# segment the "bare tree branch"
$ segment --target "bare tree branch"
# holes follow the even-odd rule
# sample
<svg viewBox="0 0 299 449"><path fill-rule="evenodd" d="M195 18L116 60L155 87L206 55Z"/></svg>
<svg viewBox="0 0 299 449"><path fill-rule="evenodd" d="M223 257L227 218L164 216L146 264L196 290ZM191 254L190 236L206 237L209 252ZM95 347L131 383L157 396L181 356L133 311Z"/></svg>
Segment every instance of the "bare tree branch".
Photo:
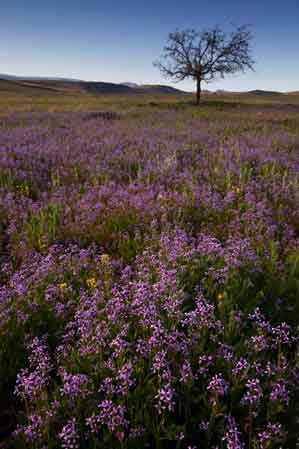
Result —
<svg viewBox="0 0 299 449"><path fill-rule="evenodd" d="M167 43L160 59L153 63L161 71L164 76L179 82L187 78L191 78L195 80L197 84L197 101L199 104L201 84L202 81L211 82L218 78L223 78L227 75L236 73L240 71L244 73L247 68L253 70L254 61L251 56L251 51L250 44L253 36L250 28L247 24L238 27L227 36L218 26L208 30L196 31L193 29L188 29L181 31L177 30L169 34Z"/></svg>

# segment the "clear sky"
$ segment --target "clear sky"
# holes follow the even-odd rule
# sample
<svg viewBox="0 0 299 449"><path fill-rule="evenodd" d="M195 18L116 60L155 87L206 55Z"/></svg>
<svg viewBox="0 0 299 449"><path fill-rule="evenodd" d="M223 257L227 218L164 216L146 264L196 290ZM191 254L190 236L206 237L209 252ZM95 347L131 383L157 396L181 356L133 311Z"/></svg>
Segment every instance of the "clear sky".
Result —
<svg viewBox="0 0 299 449"><path fill-rule="evenodd" d="M157 69L152 66L152 61L160 55L168 33L178 28L192 27L196 29L206 28L217 24L228 29L230 24L252 24L255 35L253 46L253 56L257 62L254 73L240 74L209 85L211 89L249 90L254 89L283 90L299 90L299 0L171 0L104 0L0 0L0 73L30 76L50 76L71 77L79 79L116 82L158 83L173 84L162 79ZM191 90L194 83L186 81L175 86Z"/></svg>

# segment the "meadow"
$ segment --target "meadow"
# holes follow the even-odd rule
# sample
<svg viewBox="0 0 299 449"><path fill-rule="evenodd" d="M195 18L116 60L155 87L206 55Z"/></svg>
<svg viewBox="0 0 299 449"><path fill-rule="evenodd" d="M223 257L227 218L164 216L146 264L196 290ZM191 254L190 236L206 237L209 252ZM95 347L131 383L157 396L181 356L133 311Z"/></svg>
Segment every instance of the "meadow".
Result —
<svg viewBox="0 0 299 449"><path fill-rule="evenodd" d="M208 96L200 107L193 106L189 97L130 97L83 95L44 95L1 93L0 116L0 448L65 449L250 449L295 448L299 435L299 102L298 96L245 97Z"/></svg>

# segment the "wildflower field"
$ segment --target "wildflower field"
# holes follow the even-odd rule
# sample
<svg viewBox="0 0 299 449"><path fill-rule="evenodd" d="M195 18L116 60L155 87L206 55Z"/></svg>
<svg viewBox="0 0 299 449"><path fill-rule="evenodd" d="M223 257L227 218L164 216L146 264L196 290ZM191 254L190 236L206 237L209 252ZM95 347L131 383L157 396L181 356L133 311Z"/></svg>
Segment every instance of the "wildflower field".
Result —
<svg viewBox="0 0 299 449"><path fill-rule="evenodd" d="M1 110L0 133L0 448L65 449L249 449L296 448L299 430L299 101L207 101L199 109L182 100L171 101L135 99L86 100L58 99L56 103L33 99L32 109L12 98Z"/></svg>

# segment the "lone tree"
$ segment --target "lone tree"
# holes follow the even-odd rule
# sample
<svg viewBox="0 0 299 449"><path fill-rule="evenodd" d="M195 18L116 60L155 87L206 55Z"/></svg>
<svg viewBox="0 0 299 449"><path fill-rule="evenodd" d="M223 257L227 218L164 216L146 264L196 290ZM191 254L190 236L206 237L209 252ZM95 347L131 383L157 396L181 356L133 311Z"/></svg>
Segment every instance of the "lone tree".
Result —
<svg viewBox="0 0 299 449"><path fill-rule="evenodd" d="M226 74L233 74L240 71L244 73L247 68L253 70L254 61L251 57L251 51L250 44L253 37L249 25L242 25L235 29L228 35L217 26L208 30L196 31L193 29L188 29L181 31L177 30L169 34L167 43L160 59L154 62L154 66L158 67L163 75L176 81L181 81L187 78L193 78L196 82L196 103L200 104L201 88L201 81L210 82L220 78L224 78Z"/></svg>

